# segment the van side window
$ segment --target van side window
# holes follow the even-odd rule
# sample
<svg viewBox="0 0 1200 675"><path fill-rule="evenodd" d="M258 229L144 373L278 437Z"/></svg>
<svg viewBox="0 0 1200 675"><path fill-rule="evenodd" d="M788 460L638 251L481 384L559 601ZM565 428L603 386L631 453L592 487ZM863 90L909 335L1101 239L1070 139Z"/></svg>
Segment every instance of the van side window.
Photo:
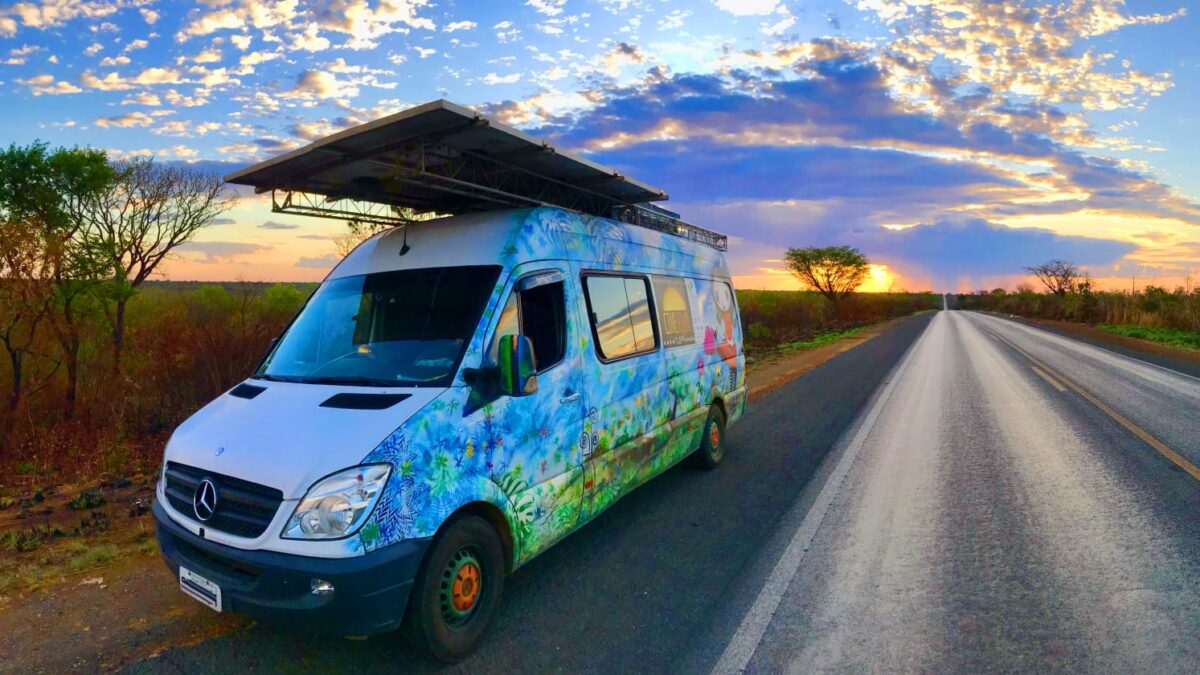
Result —
<svg viewBox="0 0 1200 675"><path fill-rule="evenodd" d="M596 338L599 355L606 361L654 350L658 344L650 307L649 281L643 277L627 277L611 275L585 275L584 281L592 327Z"/></svg>
<svg viewBox="0 0 1200 675"><path fill-rule="evenodd" d="M496 362L499 339L505 335L524 334L533 344L538 372L542 372L562 361L565 356L566 346L565 306L563 282L559 281L523 290L513 290L501 312L499 323L492 340L488 355L490 364Z"/></svg>
<svg viewBox="0 0 1200 675"><path fill-rule="evenodd" d="M690 345L696 343L696 338L687 283L683 278L654 275L653 280L655 301L663 344L667 348Z"/></svg>

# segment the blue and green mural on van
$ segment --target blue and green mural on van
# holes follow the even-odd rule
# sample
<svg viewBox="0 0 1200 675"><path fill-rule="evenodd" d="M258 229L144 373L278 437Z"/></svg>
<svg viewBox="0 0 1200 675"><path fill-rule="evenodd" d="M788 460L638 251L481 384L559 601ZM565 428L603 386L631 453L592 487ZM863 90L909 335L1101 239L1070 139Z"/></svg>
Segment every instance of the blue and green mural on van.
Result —
<svg viewBox="0 0 1200 675"><path fill-rule="evenodd" d="M431 537L452 513L471 502L488 502L504 513L512 535L514 566L524 563L652 477L674 465L699 446L710 405L720 405L729 423L741 416L746 399L744 358L737 309L720 251L666 234L547 206L492 215L509 220L510 231L501 262L504 267L459 370L485 365L515 288L528 274L560 273L565 300L566 346L560 362L538 374L538 393L525 397L495 397L482 401L460 372L454 384L390 435L362 461L390 463L395 469L375 510L358 536L345 541L350 549L371 551L408 538ZM656 336L654 357L635 356L604 362L597 347L581 278L613 272L644 276L653 290Z"/></svg>

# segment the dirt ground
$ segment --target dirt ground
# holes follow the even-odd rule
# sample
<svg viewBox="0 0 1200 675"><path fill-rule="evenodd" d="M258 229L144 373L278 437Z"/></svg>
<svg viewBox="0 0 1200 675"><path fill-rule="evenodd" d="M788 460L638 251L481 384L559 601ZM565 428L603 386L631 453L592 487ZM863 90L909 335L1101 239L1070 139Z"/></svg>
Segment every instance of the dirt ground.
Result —
<svg viewBox="0 0 1200 675"><path fill-rule="evenodd" d="M148 506L154 495L152 475L99 486L104 503L88 509L97 499L80 499L88 486L63 486L23 503L7 503L0 511L0 536L41 527L42 542L32 551L14 552L10 546L0 549L0 672L85 672L110 671L170 648L194 644L250 624L249 620L236 615L217 614L178 592L178 583L158 557ZM849 338L811 350L776 353L747 364L751 401L887 330L896 321L875 325Z"/></svg>

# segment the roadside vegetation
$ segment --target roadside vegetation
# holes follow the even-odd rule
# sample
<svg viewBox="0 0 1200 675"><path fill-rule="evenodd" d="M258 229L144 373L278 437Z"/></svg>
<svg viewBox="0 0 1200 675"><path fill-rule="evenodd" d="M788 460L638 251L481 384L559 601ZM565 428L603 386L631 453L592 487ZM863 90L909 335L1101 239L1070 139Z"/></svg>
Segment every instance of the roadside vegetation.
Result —
<svg viewBox="0 0 1200 675"><path fill-rule="evenodd" d="M737 295L745 338L745 347L750 358L758 358L776 351L814 348L848 335L849 331L884 321L942 307L941 296L931 293L862 293L849 296L834 304L817 291L776 291L738 290Z"/></svg>
<svg viewBox="0 0 1200 675"><path fill-rule="evenodd" d="M1037 319L1064 321L1089 324L1109 333L1147 340L1170 346L1187 349L1200 349L1200 289L1190 284L1172 290L1152 285L1126 291L1099 291L1085 272L1069 262L1056 260L1026 270L1040 280L1043 288L1041 292L1028 285L1021 285L1014 291L999 288L957 295L957 308L985 311Z"/></svg>

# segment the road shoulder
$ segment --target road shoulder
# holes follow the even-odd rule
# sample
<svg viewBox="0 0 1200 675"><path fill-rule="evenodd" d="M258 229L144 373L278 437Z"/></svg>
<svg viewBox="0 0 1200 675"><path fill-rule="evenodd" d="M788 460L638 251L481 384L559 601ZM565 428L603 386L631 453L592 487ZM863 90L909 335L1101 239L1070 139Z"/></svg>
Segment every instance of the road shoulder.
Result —
<svg viewBox="0 0 1200 675"><path fill-rule="evenodd" d="M1087 324L1020 317L1007 315L997 315L1031 326L1039 328L1126 356L1196 377L1200 377L1200 352L1185 350L1147 340L1109 333Z"/></svg>

